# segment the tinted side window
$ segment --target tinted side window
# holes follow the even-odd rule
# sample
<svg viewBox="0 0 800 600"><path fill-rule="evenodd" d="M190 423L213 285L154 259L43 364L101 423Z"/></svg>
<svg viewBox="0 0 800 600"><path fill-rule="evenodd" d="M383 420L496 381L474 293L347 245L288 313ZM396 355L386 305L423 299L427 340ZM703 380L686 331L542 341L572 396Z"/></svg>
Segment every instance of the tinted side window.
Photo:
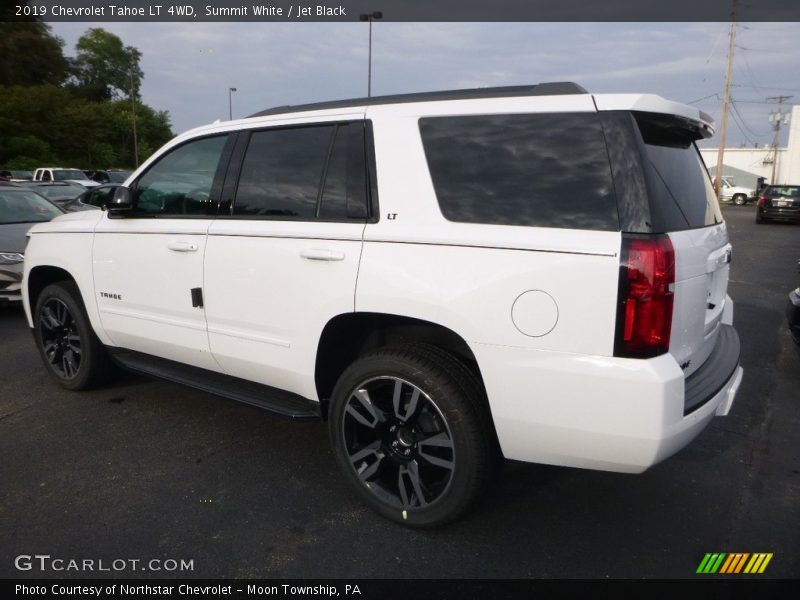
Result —
<svg viewBox="0 0 800 600"><path fill-rule="evenodd" d="M367 212L364 130L362 123L340 124L337 129L329 163L326 172L318 215L320 219L335 220L349 218L366 218Z"/></svg>
<svg viewBox="0 0 800 600"><path fill-rule="evenodd" d="M246 215L309 219L316 219L318 193L335 126L326 126L269 130L256 132L252 134L242 166L234 207L234 215Z"/></svg>
<svg viewBox="0 0 800 600"><path fill-rule="evenodd" d="M143 216L167 216L216 214L216 205L210 198L210 192L227 136L223 135L196 140L180 146L158 160L135 184L136 214Z"/></svg>
<svg viewBox="0 0 800 600"><path fill-rule="evenodd" d="M425 118L420 120L421 135L431 175L442 213L448 220L464 222L603 230L620 230L609 162L602 128L596 113L558 113L554 114L535 114Z"/></svg>
<svg viewBox="0 0 800 600"><path fill-rule="evenodd" d="M257 216L276 219L329 220L364 219L367 215L367 197L365 155L364 124L359 122L265 130L252 133L241 167L233 214L241 216Z"/></svg>

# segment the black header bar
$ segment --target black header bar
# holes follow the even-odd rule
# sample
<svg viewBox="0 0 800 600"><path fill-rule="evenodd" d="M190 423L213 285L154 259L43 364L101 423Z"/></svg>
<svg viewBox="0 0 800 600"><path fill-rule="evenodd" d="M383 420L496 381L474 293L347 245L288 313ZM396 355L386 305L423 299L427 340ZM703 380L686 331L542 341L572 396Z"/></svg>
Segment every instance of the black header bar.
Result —
<svg viewBox="0 0 800 600"><path fill-rule="evenodd" d="M678 0L662 1L640 0L476 0L271 0L253 1L229 0L120 0L10 0L7 7L0 9L0 20L11 21L35 18L45 21L110 22L118 21L139 22L212 22L216 21L263 22L294 22L311 21L356 22L363 15L381 14L380 21L409 22L528 22L545 21L578 22L670 22L731 21L735 7L737 21L800 21L800 2L796 0L701 0Z"/></svg>

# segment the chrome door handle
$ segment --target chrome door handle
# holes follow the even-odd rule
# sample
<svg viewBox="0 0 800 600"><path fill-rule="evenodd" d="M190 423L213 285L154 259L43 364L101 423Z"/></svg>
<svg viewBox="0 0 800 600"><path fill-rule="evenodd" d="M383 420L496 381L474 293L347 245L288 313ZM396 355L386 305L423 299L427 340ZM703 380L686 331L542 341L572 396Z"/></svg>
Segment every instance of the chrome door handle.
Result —
<svg viewBox="0 0 800 600"><path fill-rule="evenodd" d="M329 261L339 261L344 260L345 256L343 252L326 249L308 249L301 251L300 256L308 260Z"/></svg>
<svg viewBox="0 0 800 600"><path fill-rule="evenodd" d="M196 243L176 241L168 243L168 249L179 252L194 252L198 250L198 246Z"/></svg>

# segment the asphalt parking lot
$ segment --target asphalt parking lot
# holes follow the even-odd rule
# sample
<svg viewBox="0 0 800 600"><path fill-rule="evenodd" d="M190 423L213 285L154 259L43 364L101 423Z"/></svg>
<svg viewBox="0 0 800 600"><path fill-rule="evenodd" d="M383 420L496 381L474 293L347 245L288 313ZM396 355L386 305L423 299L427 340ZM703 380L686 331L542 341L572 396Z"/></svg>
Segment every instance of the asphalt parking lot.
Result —
<svg viewBox="0 0 800 600"><path fill-rule="evenodd" d="M508 462L490 493L465 519L438 531L414 531L386 522L361 504L337 473L323 424L295 424L272 418L259 410L167 383L125 374L115 386L84 393L64 392L49 379L35 349L21 309L0 309L0 577L97 576L104 573L19 572L13 563L18 555L46 554L66 559L169 559L194 561L192 572L123 570L111 576L281 578L439 577L692 578L705 552L774 552L764 577L799 577L800 571L800 354L787 333L783 311L787 293L800 282L795 266L800 254L800 226L754 223L754 207L725 207L734 252L729 292L735 301L735 322L742 341L745 377L730 416L717 419L690 447L644 474L633 476Z"/></svg>

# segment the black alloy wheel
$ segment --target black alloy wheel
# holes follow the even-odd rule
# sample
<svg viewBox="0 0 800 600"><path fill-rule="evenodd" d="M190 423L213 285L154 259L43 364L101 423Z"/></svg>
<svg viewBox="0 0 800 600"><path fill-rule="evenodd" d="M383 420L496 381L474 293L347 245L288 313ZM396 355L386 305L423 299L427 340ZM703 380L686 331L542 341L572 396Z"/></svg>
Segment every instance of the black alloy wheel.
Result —
<svg viewBox="0 0 800 600"><path fill-rule="evenodd" d="M73 281L61 281L47 286L41 291L32 308L36 343L46 367L51 376L64 388L72 390L79 390L91 388L103 382L115 371L104 346L96 336L86 312L79 289Z"/></svg>
<svg viewBox="0 0 800 600"><path fill-rule="evenodd" d="M338 464L355 491L379 514L404 525L427 527L444 524L463 514L478 496L487 483L500 455L483 387L474 373L452 355L436 347L420 344L383 348L359 357L341 375L333 391L328 418L332 447Z"/></svg>
<svg viewBox="0 0 800 600"><path fill-rule="evenodd" d="M422 507L436 502L448 488L454 472L456 460L453 438L448 425L441 412L428 395L412 383L396 377L384 376L367 380L355 386L347 402L341 424L343 440L350 464L361 481L375 495L389 505L399 509Z"/></svg>
<svg viewBox="0 0 800 600"><path fill-rule="evenodd" d="M82 353L81 343L81 337L74 318L66 304L60 298L53 297L46 300L40 308L39 321L40 325L39 330L44 358L59 378L66 380L74 379L80 370Z"/></svg>

